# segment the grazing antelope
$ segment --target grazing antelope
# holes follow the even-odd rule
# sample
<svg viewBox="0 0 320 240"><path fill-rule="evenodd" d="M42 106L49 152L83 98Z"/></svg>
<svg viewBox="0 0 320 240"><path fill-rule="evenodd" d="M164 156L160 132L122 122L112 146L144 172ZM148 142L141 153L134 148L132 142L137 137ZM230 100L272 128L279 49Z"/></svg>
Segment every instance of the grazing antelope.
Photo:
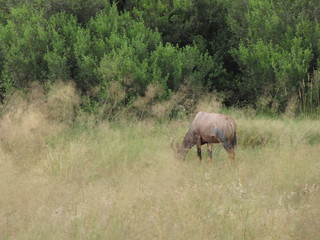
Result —
<svg viewBox="0 0 320 240"><path fill-rule="evenodd" d="M222 114L214 113L199 112L195 117L192 123L190 128L186 134L182 143L183 144L178 145L177 148L179 157L184 160L186 156L189 149L196 145L197 149L198 156L200 160L202 159L201 154L201 147L203 144L207 144L207 148L208 156L209 160L212 160L212 149L214 143L222 143L223 147L227 152L230 159L234 162L235 156L234 149L236 145L237 141L236 134L236 124L234 120L230 117Z"/></svg>

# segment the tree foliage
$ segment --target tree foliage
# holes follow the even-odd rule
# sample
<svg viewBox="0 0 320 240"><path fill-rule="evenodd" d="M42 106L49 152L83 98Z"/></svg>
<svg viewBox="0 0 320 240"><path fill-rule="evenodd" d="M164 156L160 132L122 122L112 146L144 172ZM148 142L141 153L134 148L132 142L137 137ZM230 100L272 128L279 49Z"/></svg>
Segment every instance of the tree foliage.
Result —
<svg viewBox="0 0 320 240"><path fill-rule="evenodd" d="M18 0L12 1L0 0L0 95L2 99L15 88L25 89L31 82L36 81L46 84L58 80L74 80L83 96L83 108L97 113L102 108L104 112L111 112L123 106L128 106L141 96L145 96L152 85L162 89L153 101L161 101L167 99L185 83L191 88L224 93L226 104L249 105L263 111L284 112L292 99L297 99L300 111L320 110L319 88L315 87L319 85L320 27L318 22L320 17L320 2L315 0L294 0L274 1L252 0L229 1L217 0L160 0L154 1L148 0L96 1L70 0L66 1L54 0Z"/></svg>
<svg viewBox="0 0 320 240"><path fill-rule="evenodd" d="M290 98L298 94L301 86L306 82L311 80L307 77L313 74L318 69L319 47L320 36L318 18L319 20L319 12L313 9L319 9L320 5L318 1L275 1L249 0L247 1L238 1L229 13L229 23L239 42L238 46L232 49L231 52L241 68L242 77L239 86L241 98L249 102L261 103L259 99L265 99L260 107L269 107L272 105L278 110L283 111Z"/></svg>

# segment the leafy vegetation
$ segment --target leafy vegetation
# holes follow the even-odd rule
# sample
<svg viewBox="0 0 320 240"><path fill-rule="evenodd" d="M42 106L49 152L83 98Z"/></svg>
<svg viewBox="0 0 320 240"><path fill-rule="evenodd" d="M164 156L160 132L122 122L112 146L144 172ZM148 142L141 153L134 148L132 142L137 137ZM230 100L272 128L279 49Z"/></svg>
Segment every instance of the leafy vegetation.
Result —
<svg viewBox="0 0 320 240"><path fill-rule="evenodd" d="M81 108L94 113L100 113L102 118L108 118L118 110L125 108L132 109L133 103L140 97L144 97L149 85L157 86L162 91L152 101L152 105L168 100L183 86L208 92L219 92L223 97L225 104L243 107L250 106L262 112L273 113L284 113L289 109L295 113L317 114L320 108L319 89L319 55L320 28L318 24L320 4L315 0L269 2L258 0L224 1L220 0L187 0L155 1L143 0L109 1L105 0L93 1L74 0L70 1L48 0L9 1L1 0L0 11L0 96L2 100L16 89L26 90L35 81L48 84L61 80L75 82L82 95Z"/></svg>

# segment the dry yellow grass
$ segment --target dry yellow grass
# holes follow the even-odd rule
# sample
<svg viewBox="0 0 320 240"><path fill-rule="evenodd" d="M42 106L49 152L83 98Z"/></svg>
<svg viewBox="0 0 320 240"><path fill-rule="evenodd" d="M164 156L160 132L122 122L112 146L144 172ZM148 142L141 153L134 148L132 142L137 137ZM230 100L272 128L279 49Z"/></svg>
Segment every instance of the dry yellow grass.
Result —
<svg viewBox="0 0 320 240"><path fill-rule="evenodd" d="M91 124L89 120L79 120L78 126L70 127L59 121L52 122L47 116L55 116L51 107L34 108L32 100L27 106L20 102L13 108L4 109L1 121L0 167L0 239L238 239L317 239L320 235L320 209L319 205L320 191L320 122L315 120L248 118L242 113L234 110L228 113L237 119L239 143L237 150L238 167L233 169L228 166L225 151L218 144L213 151L214 162L198 163L195 148L190 152L185 162L176 160L170 146L170 139L176 138L181 140L189 125L189 121L185 120L159 124L155 122L107 123Z"/></svg>

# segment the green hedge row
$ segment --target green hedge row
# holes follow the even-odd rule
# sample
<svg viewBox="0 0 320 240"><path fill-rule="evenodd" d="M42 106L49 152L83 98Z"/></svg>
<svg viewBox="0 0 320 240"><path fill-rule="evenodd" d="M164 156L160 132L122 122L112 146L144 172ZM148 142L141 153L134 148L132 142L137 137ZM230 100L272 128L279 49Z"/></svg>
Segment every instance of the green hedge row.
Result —
<svg viewBox="0 0 320 240"><path fill-rule="evenodd" d="M117 1L99 0L95 1L73 0L18 0L12 1L0 0L0 95L2 99L15 88L26 88L32 80L48 83L58 80L74 80L84 97L88 109L97 108L112 100L112 93L116 88L124 96L117 100L118 104L128 104L136 98L145 94L149 84L155 85L162 90L155 100L167 99L187 81L189 87L225 93L225 104L242 106L250 105L262 111L284 112L292 103L298 111L309 113L318 113L320 108L320 76L319 72L320 42L320 2L316 0L287 0L281 1L247 0L232 1L218 0L127 0Z"/></svg>

